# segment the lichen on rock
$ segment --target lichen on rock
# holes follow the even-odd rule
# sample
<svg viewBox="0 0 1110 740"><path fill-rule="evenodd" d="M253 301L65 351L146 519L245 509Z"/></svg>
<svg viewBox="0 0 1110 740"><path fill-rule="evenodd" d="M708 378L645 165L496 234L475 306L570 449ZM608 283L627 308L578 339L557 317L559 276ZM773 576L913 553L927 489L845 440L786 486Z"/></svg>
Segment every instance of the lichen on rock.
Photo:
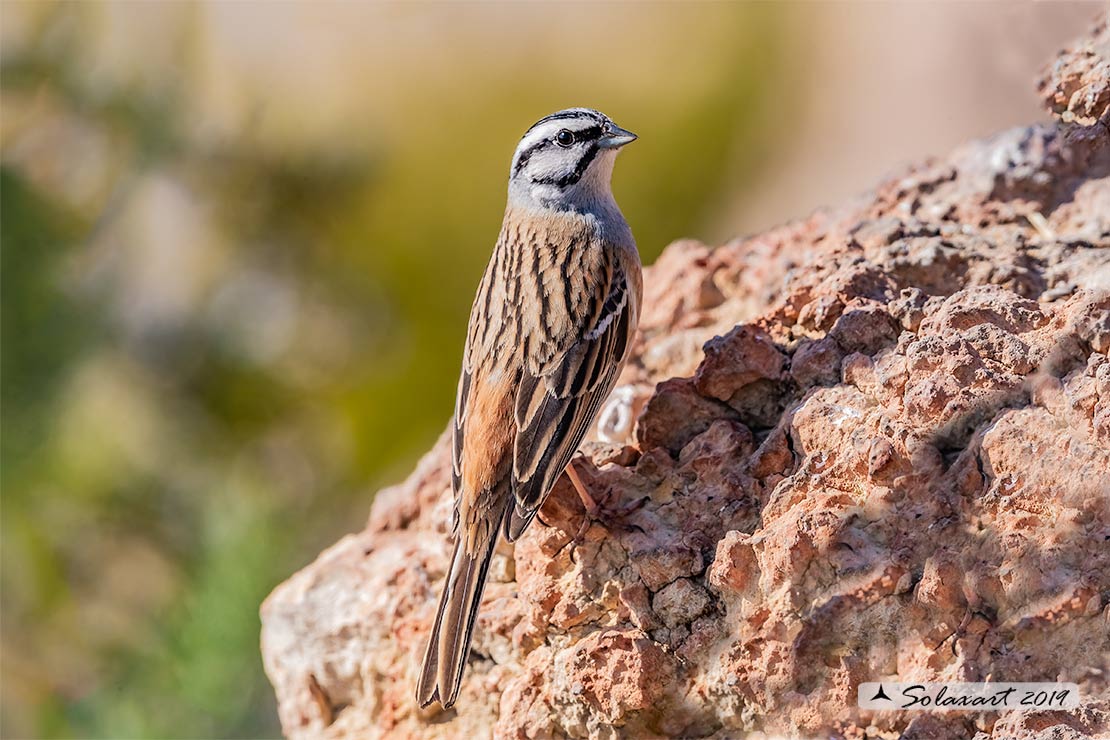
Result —
<svg viewBox="0 0 1110 740"><path fill-rule="evenodd" d="M646 275L644 316L634 355L611 402L613 423L584 447L586 482L618 503L644 502L620 524L593 523L578 547L565 547L584 515L569 482L560 480L537 521L515 546L503 545L494 562L460 699L451 712L420 712L412 698L413 682L449 553L449 449L442 438L406 482L377 495L367 529L342 540L276 590L263 605L263 654L289 737L734 737L743 736L983 738L1093 737L1110 732L1110 152L1104 124L1108 77L1084 72L1082 96L1061 59L1052 110L1076 112L1063 121L1000 133L879 184L871 198L714 249L689 241L672 245ZM935 714L859 711L854 694L859 682L882 679L929 681L1075 681L1085 700L1072 712ZM1084 49L1104 50L1105 22ZM1105 69L1106 54L1082 61L1085 70Z"/></svg>

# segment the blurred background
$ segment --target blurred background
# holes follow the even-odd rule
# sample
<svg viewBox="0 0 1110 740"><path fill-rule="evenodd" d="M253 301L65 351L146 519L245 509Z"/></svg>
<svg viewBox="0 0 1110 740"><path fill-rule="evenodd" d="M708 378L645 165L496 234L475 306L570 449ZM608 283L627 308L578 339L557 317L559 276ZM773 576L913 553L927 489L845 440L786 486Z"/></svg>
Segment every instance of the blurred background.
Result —
<svg viewBox="0 0 1110 740"><path fill-rule="evenodd" d="M273 737L279 729L258 652L258 605L273 587L337 538L363 526L375 489L403 477L449 418L469 304L500 224L509 159L519 137L534 120L563 106L596 106L642 136L618 164L614 188L648 263L674 238L690 235L711 242L761 229L856 193L905 162L1003 128L1042 119L1031 79L1050 54L1084 29L1101 4L785 5L387 4L210 2L30 3L0 2L0 226L2 293L2 589L0 732L4 737Z"/></svg>

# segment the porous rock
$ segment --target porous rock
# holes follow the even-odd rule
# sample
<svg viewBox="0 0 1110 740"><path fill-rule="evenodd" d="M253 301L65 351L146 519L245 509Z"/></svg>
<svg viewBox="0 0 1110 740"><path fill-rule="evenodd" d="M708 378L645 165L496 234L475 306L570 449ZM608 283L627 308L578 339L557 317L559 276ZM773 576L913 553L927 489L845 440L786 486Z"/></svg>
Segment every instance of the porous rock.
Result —
<svg viewBox="0 0 1110 740"><path fill-rule="evenodd" d="M1048 109L1066 121L1073 121L1085 126L1091 126L1101 121L1104 125L1110 123L1110 37L1110 15L1104 15L1096 23L1092 33L1065 48L1043 73L1038 85L1043 98Z"/></svg>

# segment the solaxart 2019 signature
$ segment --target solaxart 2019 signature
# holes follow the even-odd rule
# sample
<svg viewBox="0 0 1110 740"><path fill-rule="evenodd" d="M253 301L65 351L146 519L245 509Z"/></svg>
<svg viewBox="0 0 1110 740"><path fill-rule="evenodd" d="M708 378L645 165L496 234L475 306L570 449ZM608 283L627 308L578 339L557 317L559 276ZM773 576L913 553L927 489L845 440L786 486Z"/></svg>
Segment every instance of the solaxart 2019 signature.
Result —
<svg viewBox="0 0 1110 740"><path fill-rule="evenodd" d="M859 685L858 704L860 708L874 710L923 710L946 711L958 710L975 711L1010 709L1073 709L1079 705L1078 685L1071 683L1046 682L1042 683L940 683L920 683L870 682Z"/></svg>

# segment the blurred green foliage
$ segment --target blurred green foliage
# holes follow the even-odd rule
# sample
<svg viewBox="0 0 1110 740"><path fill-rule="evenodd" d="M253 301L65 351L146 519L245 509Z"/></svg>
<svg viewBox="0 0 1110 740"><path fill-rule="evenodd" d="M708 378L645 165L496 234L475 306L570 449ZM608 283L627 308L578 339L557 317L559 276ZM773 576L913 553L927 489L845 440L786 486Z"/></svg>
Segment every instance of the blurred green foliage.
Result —
<svg viewBox="0 0 1110 740"><path fill-rule="evenodd" d="M748 176L765 141L780 61L778 12L770 6L639 7L556 5L343 9L338 6L134 4L4 4L0 229L2 248L2 696L4 737L260 737L280 733L258 651L258 605L272 588L338 536L361 526L377 486L400 479L448 418L469 304L499 224L509 157L519 135L534 119L566 105L596 105L642 136L618 164L614 187L648 262L673 238L698 233L724 183ZM321 112L299 99L271 94L281 79L312 65L312 46L334 43L345 38L351 54L324 76L337 99L359 105ZM334 14L304 31L249 23L282 14ZM235 75L229 49L272 63L271 75ZM397 67L352 61L393 42ZM347 11L364 21L371 40L351 39Z"/></svg>

